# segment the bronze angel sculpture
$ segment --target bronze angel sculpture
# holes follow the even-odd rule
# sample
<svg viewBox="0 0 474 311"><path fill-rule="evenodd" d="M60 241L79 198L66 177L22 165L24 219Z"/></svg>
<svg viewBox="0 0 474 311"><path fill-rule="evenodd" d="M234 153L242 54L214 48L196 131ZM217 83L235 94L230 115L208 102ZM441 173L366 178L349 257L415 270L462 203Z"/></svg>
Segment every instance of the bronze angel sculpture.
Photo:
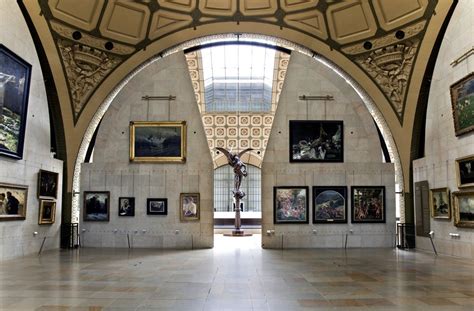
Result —
<svg viewBox="0 0 474 311"><path fill-rule="evenodd" d="M235 226L236 230L233 231L233 235L241 235L244 233L240 229L240 200L245 197L245 193L240 189L242 178L248 175L246 166L241 159L241 157L243 154L252 150L250 147L238 153L233 153L229 151L219 147L215 148L223 153L226 157L229 165L233 168L234 174L234 189L232 192L235 200L236 212Z"/></svg>

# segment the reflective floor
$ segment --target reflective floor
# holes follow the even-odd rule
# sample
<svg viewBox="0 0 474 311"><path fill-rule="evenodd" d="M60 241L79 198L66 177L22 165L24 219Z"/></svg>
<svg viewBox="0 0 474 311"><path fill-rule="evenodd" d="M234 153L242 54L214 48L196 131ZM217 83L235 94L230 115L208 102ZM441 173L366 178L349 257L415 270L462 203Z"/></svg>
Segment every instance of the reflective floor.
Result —
<svg viewBox="0 0 474 311"><path fill-rule="evenodd" d="M465 310L474 311L474 261L432 255L419 252L408 252L389 249L351 249L346 251L338 249L290 250L260 250L260 236L235 238L216 236L215 248L206 250L172 251L85 248L78 251L53 251L44 253L41 257L34 256L3 262L0 266L0 310L234 310Z"/></svg>

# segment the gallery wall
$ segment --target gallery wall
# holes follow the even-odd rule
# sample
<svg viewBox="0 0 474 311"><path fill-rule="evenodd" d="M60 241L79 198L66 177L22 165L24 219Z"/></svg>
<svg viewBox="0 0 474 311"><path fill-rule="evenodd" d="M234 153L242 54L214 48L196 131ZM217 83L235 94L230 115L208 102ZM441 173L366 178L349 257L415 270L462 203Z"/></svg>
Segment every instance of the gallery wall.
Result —
<svg viewBox="0 0 474 311"><path fill-rule="evenodd" d="M184 53L176 53L148 66L130 81L115 98L103 119L98 132L93 155L93 162L82 164L81 183L81 197L83 191L110 191L110 220L106 222L82 221L84 211L81 198L81 244L86 247L105 247L200 248L213 247L213 165L195 98ZM187 158L185 163L137 163L129 161L129 121L187 121ZM181 222L178 210L180 193L200 193L200 221ZM147 198L168 198L168 215L147 215L146 208ZM118 216L118 197L135 197L135 217ZM141 100L144 95L155 96L176 96L176 100Z"/></svg>
<svg viewBox="0 0 474 311"><path fill-rule="evenodd" d="M451 192L458 191L458 187L455 166L455 160L462 157L474 155L474 132L467 133L456 137L455 134L450 91L450 86L474 71L474 66L472 54L454 66L450 63L469 50L474 46L474 38L472 34L474 23L472 16L474 1L459 1L454 12L442 42L436 63L431 84L427 113L425 151L425 157L413 162L414 182L423 181L428 181L430 189L448 187ZM430 218L431 229L434 233L433 240L439 254L443 254L468 258L474 258L474 228L459 228L454 225L454 217L448 220ZM432 252L434 252L428 237L420 237L416 236L416 248Z"/></svg>
<svg viewBox="0 0 474 311"><path fill-rule="evenodd" d="M310 248L327 247L331 248L356 247L393 247L395 243L395 195L394 166L390 163L384 163L380 143L374 122L363 102L345 80L323 65L302 54L292 53L284 86L280 98L262 167L262 245L266 248ZM289 120L342 120L344 136L344 161L340 163L289 163ZM308 186L310 203L309 224L274 224L273 186ZM351 224L350 207L350 186L386 186L386 223L375 223ZM312 224L313 207L311 190L312 186L347 186L347 195L348 221L344 224ZM334 97L334 101L309 101L299 100L300 95L313 96L323 96L330 95Z"/></svg>
<svg viewBox="0 0 474 311"><path fill-rule="evenodd" d="M23 159L17 161L0 155L0 183L23 185L28 187L26 220L0 221L0 260L6 260L29 254L38 253L44 240L43 251L51 249L59 248L59 242L61 211L61 203L59 199L56 208L56 222L51 225L38 225L39 201L37 197L37 185L38 173L40 169L51 171L59 173L59 192L57 198L61 198L61 188L63 162L55 159L50 152L50 125L47 99L41 69L32 38L16 1L0 0L0 29L0 43L8 48L27 62L32 65L32 70L28 106L26 130L23 155Z"/></svg>

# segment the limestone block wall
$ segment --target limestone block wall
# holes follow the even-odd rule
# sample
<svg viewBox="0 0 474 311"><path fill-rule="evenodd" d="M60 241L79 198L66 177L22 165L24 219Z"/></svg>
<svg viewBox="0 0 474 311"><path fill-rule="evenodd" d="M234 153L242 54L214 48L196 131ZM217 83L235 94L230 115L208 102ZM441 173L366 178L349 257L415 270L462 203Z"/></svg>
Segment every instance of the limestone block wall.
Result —
<svg viewBox="0 0 474 311"><path fill-rule="evenodd" d="M474 44L474 38L472 34L474 30L474 1L459 1L449 24L441 45L432 79L427 114L425 152L425 157L413 162L414 182L428 180L430 189L445 187L450 188L451 192L458 191L455 169L455 159L465 156L474 155L474 132L457 137L455 135L450 96L450 86L470 73L474 71L474 59L472 55L455 66L449 65L452 61L471 49ZM439 253L443 254L468 258L474 258L474 229L464 228L458 228L454 226L454 220L439 220L431 219L431 228L434 232L434 242ZM416 248L432 252L432 247L428 238L422 237L416 237ZM461 237L453 239L448 233L457 233Z"/></svg>
<svg viewBox="0 0 474 311"><path fill-rule="evenodd" d="M32 65L32 71L29 100L23 160L16 160L5 157L0 157L0 183L6 183L24 185L28 186L28 192L26 216L26 220L10 221L0 221L0 261L14 258L38 252L45 237L46 239L43 250L59 248L59 238L61 217L62 161L53 158L50 152L50 134L48 106L42 73L32 38L17 3L9 0L0 0L0 42L19 56ZM40 169L58 172L60 181L56 213L56 222L52 225L38 225L39 201L37 197L37 175Z"/></svg>
<svg viewBox="0 0 474 311"><path fill-rule="evenodd" d="M390 163L383 163L380 143L374 122L364 104L352 88L340 77L329 69L304 55L293 53L288 68L285 84L282 91L262 167L262 245L266 248L316 248L321 247L340 248L345 246L347 233L347 247L393 247L395 243L395 195L394 166ZM273 224L273 186L310 186L310 203L312 199L311 186L332 186L348 186L348 224L312 224L312 202L310 206L309 224ZM344 120L344 163L289 163L289 120ZM350 187L354 186L377 186L384 185L386 189L386 223L376 224L350 224ZM334 101L300 101L297 96L304 95L334 95ZM273 234L267 234L267 230L274 230Z"/></svg>
<svg viewBox="0 0 474 311"><path fill-rule="evenodd" d="M85 247L128 247L130 242L130 247L167 248L201 248L213 246L213 165L191 83L185 58L182 53L176 53L152 64L137 75L117 96L102 120L94 149L93 163L83 163L81 177L81 197L84 191L110 191L110 222L84 222L81 214L81 241ZM129 162L129 121L187 121L187 159L185 164L137 163ZM200 222L180 222L178 210L180 193L200 192ZM146 214L146 198L168 198L168 216L150 216ZM135 217L118 217L118 197L135 197ZM145 101L140 98L145 95L156 96L176 95L176 101Z"/></svg>

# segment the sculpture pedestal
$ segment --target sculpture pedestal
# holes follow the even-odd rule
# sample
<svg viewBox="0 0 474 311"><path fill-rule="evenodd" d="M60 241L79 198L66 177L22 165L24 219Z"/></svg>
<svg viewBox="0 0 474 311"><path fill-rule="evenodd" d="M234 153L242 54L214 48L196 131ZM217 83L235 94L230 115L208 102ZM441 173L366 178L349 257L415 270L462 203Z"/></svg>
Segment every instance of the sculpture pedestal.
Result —
<svg viewBox="0 0 474 311"><path fill-rule="evenodd" d="M251 236L254 234L250 233L246 233L242 230L238 229L240 230L232 230L232 233L229 233L223 234L224 236L241 237L247 236Z"/></svg>

